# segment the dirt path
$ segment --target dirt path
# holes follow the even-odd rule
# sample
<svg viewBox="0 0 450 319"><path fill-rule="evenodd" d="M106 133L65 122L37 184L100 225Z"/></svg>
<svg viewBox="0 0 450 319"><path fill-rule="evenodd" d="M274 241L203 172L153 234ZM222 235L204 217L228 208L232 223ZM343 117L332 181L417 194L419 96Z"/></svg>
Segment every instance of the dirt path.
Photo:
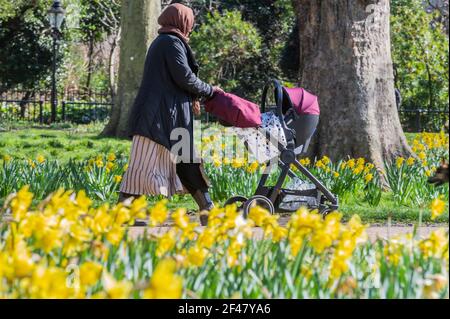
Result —
<svg viewBox="0 0 450 319"><path fill-rule="evenodd" d="M410 233L414 231L414 226L408 225L398 225L390 227L383 225L372 226L367 229L367 232L370 240L373 241L377 240L378 238L383 239L387 239L399 235ZM434 225L432 226L423 226L418 229L418 233L420 237L427 237L431 232L436 230L440 228L449 229L449 225ZM134 227L130 228L130 237L136 239L145 234L146 227ZM157 227L155 228L147 228L147 235L161 235L171 229L171 227ZM255 239L260 239L264 236L261 228L254 228L253 233Z"/></svg>
<svg viewBox="0 0 450 319"><path fill-rule="evenodd" d="M414 232L414 224L394 224L390 226L386 224L378 224L370 225L367 231L370 240L374 241L378 239L386 239L405 234ZM418 229L418 235L421 237L426 237L433 231L443 228L448 231L449 227L449 224L432 224L430 225L424 225ZM161 235L171 229L173 222L169 219L167 223L163 227L147 228L147 233L150 235ZM145 233L146 227L130 227L130 234L132 238L137 238ZM264 236L261 228L257 227L253 229L254 239L260 239ZM280 217L278 221L280 225L285 227L291 216L286 215ZM198 222L198 217L194 216L190 216L191 222Z"/></svg>
<svg viewBox="0 0 450 319"><path fill-rule="evenodd" d="M388 239L400 235L410 233L414 231L414 225L410 224L395 224L389 227L387 224L377 224L371 226L367 229L367 233L371 241L374 241L379 238L382 239ZM173 223L169 222L162 227L149 228L147 227L129 227L129 233L132 239L137 239L144 235L147 230L147 235L161 235L170 230ZM426 237L433 231L443 228L448 231L449 229L449 224L434 224L432 225L426 225L419 228L418 233L420 237ZM257 227L253 229L253 235L255 239L261 239L263 235L262 229ZM285 226L290 217L281 217L279 220L279 224ZM191 216L191 221L199 221L193 216ZM8 222L8 217L3 221Z"/></svg>

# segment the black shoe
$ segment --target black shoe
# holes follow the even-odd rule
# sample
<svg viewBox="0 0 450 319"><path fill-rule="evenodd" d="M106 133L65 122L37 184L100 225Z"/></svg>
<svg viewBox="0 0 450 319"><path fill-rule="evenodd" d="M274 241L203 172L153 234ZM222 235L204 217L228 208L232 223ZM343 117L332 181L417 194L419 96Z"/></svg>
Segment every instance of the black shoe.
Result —
<svg viewBox="0 0 450 319"><path fill-rule="evenodd" d="M199 218L200 218L200 225L206 227L208 224L208 215L206 214L201 214Z"/></svg>
<svg viewBox="0 0 450 319"><path fill-rule="evenodd" d="M133 223L135 224L130 225L130 227L145 227L149 224L147 222L142 220L138 221L137 220Z"/></svg>
<svg viewBox="0 0 450 319"><path fill-rule="evenodd" d="M208 212L215 207L208 192L203 192L199 190L193 196L194 200L195 200L199 207L200 215L200 222L201 226L207 226L208 222L208 216L207 212Z"/></svg>

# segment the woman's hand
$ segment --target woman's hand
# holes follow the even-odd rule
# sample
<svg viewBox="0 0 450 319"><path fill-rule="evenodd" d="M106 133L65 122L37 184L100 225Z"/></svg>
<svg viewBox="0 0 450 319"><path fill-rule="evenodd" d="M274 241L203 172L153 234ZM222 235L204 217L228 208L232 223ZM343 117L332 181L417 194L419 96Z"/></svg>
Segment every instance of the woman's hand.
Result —
<svg viewBox="0 0 450 319"><path fill-rule="evenodd" d="M213 87L213 92L215 93L219 92L220 93L225 93L220 87L216 86Z"/></svg>
<svg viewBox="0 0 450 319"><path fill-rule="evenodd" d="M199 101L198 100L194 100L193 107L193 111L194 115L199 116L201 113L201 106Z"/></svg>

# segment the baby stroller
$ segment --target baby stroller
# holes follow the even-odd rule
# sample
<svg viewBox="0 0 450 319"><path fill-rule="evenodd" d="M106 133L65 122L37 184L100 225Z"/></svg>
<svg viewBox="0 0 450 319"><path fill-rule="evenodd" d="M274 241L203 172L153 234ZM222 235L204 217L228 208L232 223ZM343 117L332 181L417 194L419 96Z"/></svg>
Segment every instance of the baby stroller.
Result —
<svg viewBox="0 0 450 319"><path fill-rule="evenodd" d="M264 89L261 107L263 117L271 111L285 137L284 143L275 143L279 155L275 161L268 161L253 197L247 198L243 196L235 196L226 201L225 206L235 203L242 209L245 217L247 216L251 207L258 205L267 209L271 213L291 213L296 211L302 206L312 209L317 209L320 213L325 215L338 209L338 198L334 195L304 166L299 162L298 158L306 153L311 139L318 124L320 112L317 97L300 88L284 88L278 80L272 80ZM280 174L274 186L266 185L271 171L276 164L280 167ZM269 91L274 86L275 105L266 109L266 104ZM288 176L292 179L290 187L286 190L283 186ZM293 164L301 174L301 178L290 168ZM268 141L270 136L266 135Z"/></svg>

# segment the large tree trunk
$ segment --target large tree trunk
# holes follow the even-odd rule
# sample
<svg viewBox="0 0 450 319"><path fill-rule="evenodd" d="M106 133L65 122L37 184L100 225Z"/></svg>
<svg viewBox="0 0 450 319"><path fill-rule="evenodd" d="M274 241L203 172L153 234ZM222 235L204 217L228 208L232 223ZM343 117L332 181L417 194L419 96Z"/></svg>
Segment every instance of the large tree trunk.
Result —
<svg viewBox="0 0 450 319"><path fill-rule="evenodd" d="M87 77L85 87L89 95L90 93L91 81L92 77L94 61L94 40L92 36L89 40L88 55L88 56Z"/></svg>
<svg viewBox="0 0 450 319"><path fill-rule="evenodd" d="M116 54L116 50L118 43L120 40L121 29L119 28L116 34L112 35L112 40L110 43L110 48L108 60L108 70L109 84L109 88L111 100L113 104L116 99L117 86L116 81Z"/></svg>
<svg viewBox="0 0 450 319"><path fill-rule="evenodd" d="M126 138L129 114L141 82L147 49L151 42L156 37L158 28L157 19L161 10L161 4L160 0L122 0L121 19L120 62L119 69L118 90L116 98L109 122L101 135L122 137Z"/></svg>
<svg viewBox="0 0 450 319"><path fill-rule="evenodd" d="M389 0L294 0L299 19L300 51L300 85L318 95L322 113L319 127L311 150L318 156L327 155L335 160L348 156L365 158L383 169L383 161L398 155L408 156L411 152L402 129L397 111L395 100L393 69L390 44Z"/></svg>

